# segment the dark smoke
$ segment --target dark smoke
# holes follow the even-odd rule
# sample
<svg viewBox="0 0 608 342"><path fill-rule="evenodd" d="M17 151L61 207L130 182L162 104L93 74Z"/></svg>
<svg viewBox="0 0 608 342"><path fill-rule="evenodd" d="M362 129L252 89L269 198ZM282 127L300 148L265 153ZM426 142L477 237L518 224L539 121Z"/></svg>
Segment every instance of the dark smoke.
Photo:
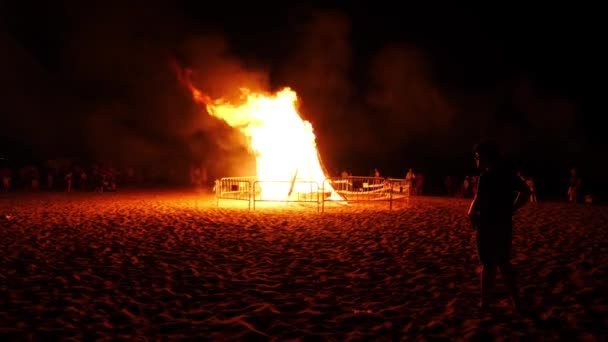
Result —
<svg viewBox="0 0 608 342"><path fill-rule="evenodd" d="M2 116L7 118L1 125L3 140L22 142L44 158L65 157L89 161L97 161L120 166L153 167L183 167L193 162L214 162L209 174L241 172L235 165L248 154L241 136L222 122L210 117L192 101L189 91L179 82L172 63L178 62L194 70L194 81L212 96L235 97L241 85L256 89L268 89L265 73L246 72L237 60L229 55L224 38L212 33L192 35L187 28L187 20L174 6L144 3L126 5L122 3L85 4L67 2L56 7L48 6L50 13L61 17L68 30L51 32L64 38L52 50L24 44L17 23L8 21L0 34L2 83ZM22 16L29 16L28 8L9 8ZM32 21L47 20L34 15Z"/></svg>
<svg viewBox="0 0 608 342"><path fill-rule="evenodd" d="M229 53L227 43L223 37L208 35L186 41L180 48L180 55L186 56L177 68L191 71L188 76L189 80L197 88L213 99L222 99L232 103L238 103L242 97L241 88L246 88L252 91L261 92L267 92L269 88L268 72L245 69L240 61ZM214 118L207 114L204 106L199 104L194 110L194 114L189 122L180 132L185 136L194 138L189 140L190 153L210 165L212 173L239 176L245 176L255 174L255 161L248 148L248 143L244 136L221 120ZM182 79L182 87L184 91L188 90Z"/></svg>
<svg viewBox="0 0 608 342"><path fill-rule="evenodd" d="M322 154L328 160L338 159L349 151L356 151L362 147L358 142L368 140L366 130L361 130L360 112L354 104L354 90L348 74L351 72L352 46L350 39L351 28L349 19L343 14L338 12L321 12L312 14L300 34L295 36L294 50L287 60L281 64L280 82L295 89L300 97L300 110L303 116L312 122L317 136L317 143ZM353 132L359 135L363 139L352 139Z"/></svg>
<svg viewBox="0 0 608 342"><path fill-rule="evenodd" d="M430 66L423 52L412 47L395 45L386 47L380 50L373 59L371 67L371 84L369 85L366 103L372 112L376 114L376 122L380 124L384 123L382 133L384 139L380 140L376 148L388 145L395 146L417 140L426 142L427 147L442 141L430 138L445 136L452 124L454 112L438 88L433 84Z"/></svg>
<svg viewBox="0 0 608 342"><path fill-rule="evenodd" d="M514 81L503 82L483 92L461 92L448 96L458 109L452 130L466 132L470 136L460 140L468 144L476 140L492 139L499 143L510 158L528 160L539 159L538 156L548 157L553 160L567 160L580 151L585 144L580 117L580 109L573 103L567 99L550 94L542 93L539 86L529 79L522 78Z"/></svg>
<svg viewBox="0 0 608 342"><path fill-rule="evenodd" d="M0 125L2 141L6 141L0 153L6 153L9 146L14 145L27 146L31 141L39 148L44 150L62 146L58 142L62 132L50 128L57 126L55 118L61 118L60 104L65 95L62 91L55 86L55 81L45 73L44 69L27 50L22 47L11 37L4 32L0 32L0 76L0 115L2 119ZM71 128L70 122L65 125Z"/></svg>
<svg viewBox="0 0 608 342"><path fill-rule="evenodd" d="M558 95L539 91L542 87L523 71L518 79L499 79L469 88L445 80L451 76L433 64L431 49L416 44L382 43L363 54L354 54L356 24L346 14L336 11L311 11L306 5L293 10L288 21L305 22L278 34L252 33L233 29L232 35L197 22L175 3L104 2L95 6L74 1L43 5L40 14L34 14L24 5L3 6L0 33L1 135L4 141L24 143L48 157L67 156L146 166L207 162L213 165L212 175L252 174L252 162L243 137L225 123L206 114L204 108L194 102L189 91L178 79L174 65L192 70L192 83L212 97L238 101L241 87L264 91L276 90L277 86L290 86L299 93L302 115L313 123L322 157L330 172L346 168L356 173L366 172L378 165L383 174L402 175L408 167L449 169L452 163L466 164L473 143L485 138L497 139L510 155L529 160L541 155L556 159L574 158L587 144L578 118L580 110L575 103ZM45 32L26 30L28 24L44 22ZM236 45L252 47L248 53L236 56ZM212 9L199 16L216 17ZM275 47L281 51L274 55L266 51ZM256 19L250 19L251 31L255 28ZM256 71L246 66L257 65Z"/></svg>
<svg viewBox="0 0 608 342"><path fill-rule="evenodd" d="M313 122L322 154L332 171L347 168L365 172L377 165L384 166L395 175L400 175L409 165L429 169L433 167L446 170L469 168L467 161L473 144L484 139L498 140L509 158L519 159L530 164L539 164L540 156L562 161L575 160L586 144L579 117L580 109L571 101L559 95L539 91L542 87L523 71L519 78L511 79L502 59L484 61L485 68L496 71L493 79L477 74L477 81L472 75L468 88L447 81L450 73L433 65L433 57L422 47L404 44L387 44L365 55L372 55L369 60L353 54L352 24L347 16L335 11L314 14L296 39L293 55L282 66L281 81L294 87L302 98L302 113ZM473 75L475 71L464 68L464 73ZM456 61L452 68L457 70L462 67ZM479 58L492 58L492 54L488 54Z"/></svg>
<svg viewBox="0 0 608 342"><path fill-rule="evenodd" d="M413 47L402 45L387 46L374 54L371 62L354 59L351 24L349 18L338 12L322 12L314 14L297 40L293 55L283 66L282 81L293 85L302 98L302 113L313 122L321 151L329 163L329 168L334 171L345 168L366 172L375 165L388 165L400 162L394 157L402 159L402 151L405 146L418 140L425 141L428 148L435 146L435 140L428 141L429 137L444 134L452 122L454 110L432 81L431 68L421 51ZM354 79L367 79L363 84L355 84Z"/></svg>

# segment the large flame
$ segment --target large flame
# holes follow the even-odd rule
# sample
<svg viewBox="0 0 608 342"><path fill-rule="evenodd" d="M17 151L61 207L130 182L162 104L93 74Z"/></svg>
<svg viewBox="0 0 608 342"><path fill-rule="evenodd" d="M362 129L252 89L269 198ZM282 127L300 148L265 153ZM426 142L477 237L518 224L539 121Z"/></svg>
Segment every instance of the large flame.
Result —
<svg viewBox="0 0 608 342"><path fill-rule="evenodd" d="M274 94L265 94L252 92L246 88L242 88L242 103L238 104L229 103L221 99L214 100L204 94L190 83L186 82L190 89L195 101L205 105L208 113L227 122L231 126L240 130L248 139L251 151L255 154L257 177L264 199L281 200L287 200L293 195L320 191L326 178L319 156L316 145L316 139L311 123L301 118L297 110L297 94L289 88L285 88ZM325 183L325 191L332 193L333 199L336 195L331 187Z"/></svg>

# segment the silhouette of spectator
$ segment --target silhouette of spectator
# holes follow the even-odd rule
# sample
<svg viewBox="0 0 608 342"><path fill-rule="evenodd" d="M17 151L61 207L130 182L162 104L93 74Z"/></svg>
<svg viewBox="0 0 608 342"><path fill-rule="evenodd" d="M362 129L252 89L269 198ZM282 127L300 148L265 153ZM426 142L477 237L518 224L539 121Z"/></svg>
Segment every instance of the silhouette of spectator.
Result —
<svg viewBox="0 0 608 342"><path fill-rule="evenodd" d="M528 176L525 181L529 189L530 193L530 202L533 203L537 203L536 190L536 188L534 180L531 176Z"/></svg>
<svg viewBox="0 0 608 342"><path fill-rule="evenodd" d="M72 192L73 176L73 172L70 167L70 169L67 172L64 179L65 179L66 185L65 191L68 192Z"/></svg>
<svg viewBox="0 0 608 342"><path fill-rule="evenodd" d="M491 301L490 295L496 275L496 266L500 269L502 277L511 293L512 303L516 309L520 309L518 290L515 279L514 271L510 261L512 245L512 216L515 211L528 202L529 198L528 186L515 174L510 172L502 165L498 145L492 142L485 142L475 146L475 160L480 173L477 193L471 204L468 214L472 224L477 230L477 246L479 259L482 265L481 280L481 297L480 308L485 309L489 308Z"/></svg>
<svg viewBox="0 0 608 342"><path fill-rule="evenodd" d="M445 188L448 196L451 197L453 194L453 186L452 177L450 176L446 176L444 182Z"/></svg>
<svg viewBox="0 0 608 342"><path fill-rule="evenodd" d="M569 202L576 203L578 202L578 189L580 188L580 184L581 182L577 175L576 169L572 168L570 171L570 176L568 188L568 192Z"/></svg>
<svg viewBox="0 0 608 342"><path fill-rule="evenodd" d="M2 178L2 183L4 192L9 192L11 188L11 176L12 170L8 167L4 167L0 169L0 175Z"/></svg>
<svg viewBox="0 0 608 342"><path fill-rule="evenodd" d="M411 195L413 192L414 182L416 177L414 173L412 168L409 168L409 169L406 175L405 180L406 185L407 189L408 195Z"/></svg>

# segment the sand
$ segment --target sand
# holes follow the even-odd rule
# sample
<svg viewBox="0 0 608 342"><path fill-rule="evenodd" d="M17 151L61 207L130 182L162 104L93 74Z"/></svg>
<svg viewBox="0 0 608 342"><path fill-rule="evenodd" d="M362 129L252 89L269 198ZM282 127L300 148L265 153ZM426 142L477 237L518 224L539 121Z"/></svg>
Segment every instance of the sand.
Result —
<svg viewBox="0 0 608 342"><path fill-rule="evenodd" d="M251 211L225 203L220 209L209 194L163 191L92 194L0 194L0 333L5 339L90 338L99 339L144 337L165 338L201 338L217 340L269 339L278 340L318 338L327 340L472 339L496 338L542 340L606 340L608 333L607 269L608 265L608 207L538 202L523 209L515 216L514 261L518 271L527 313L513 313L500 278L497 283L497 303L490 312L480 312L476 306L479 297L477 260L474 235L465 218L468 201L437 198L413 198L409 207L399 206L390 212L385 205L369 209L359 206L330 207L325 213L297 206Z"/></svg>

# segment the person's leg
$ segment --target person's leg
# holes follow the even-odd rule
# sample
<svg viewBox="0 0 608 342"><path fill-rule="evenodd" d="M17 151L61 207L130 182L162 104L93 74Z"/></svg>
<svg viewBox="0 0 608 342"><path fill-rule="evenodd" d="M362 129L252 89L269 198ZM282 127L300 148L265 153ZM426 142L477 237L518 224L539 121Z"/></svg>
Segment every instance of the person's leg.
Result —
<svg viewBox="0 0 608 342"><path fill-rule="evenodd" d="M572 187L570 187L568 193L569 198L569 202L573 202L574 195L574 191Z"/></svg>
<svg viewBox="0 0 608 342"><path fill-rule="evenodd" d="M486 264L482 266L481 279L481 300L480 305L482 309L488 309L490 304L491 298L490 291L492 290L494 283L496 275L496 266L491 264Z"/></svg>
<svg viewBox="0 0 608 342"><path fill-rule="evenodd" d="M516 281L515 276L514 268L510 262L501 263L499 266L500 271L503 279L511 294L512 303L516 309L520 309L519 292Z"/></svg>

